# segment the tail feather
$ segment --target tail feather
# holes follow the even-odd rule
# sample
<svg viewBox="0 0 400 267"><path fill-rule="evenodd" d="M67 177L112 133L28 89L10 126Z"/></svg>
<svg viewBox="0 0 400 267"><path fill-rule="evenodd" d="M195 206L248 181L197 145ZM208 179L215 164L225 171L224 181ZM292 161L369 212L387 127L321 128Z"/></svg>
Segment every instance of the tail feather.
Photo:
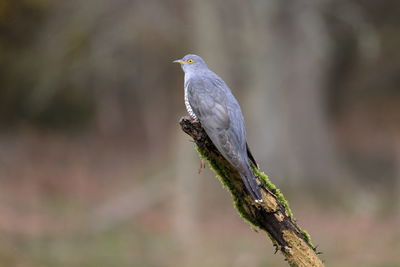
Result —
<svg viewBox="0 0 400 267"><path fill-rule="evenodd" d="M262 196L260 188L257 182L256 178L251 170L249 166L247 166L247 168L243 171L245 172L240 172L240 175L243 181L248 192L253 198L256 202L262 202Z"/></svg>
<svg viewBox="0 0 400 267"><path fill-rule="evenodd" d="M249 159L251 164L255 167L258 167L258 165L254 157L251 152L247 143L246 144L247 155Z"/></svg>

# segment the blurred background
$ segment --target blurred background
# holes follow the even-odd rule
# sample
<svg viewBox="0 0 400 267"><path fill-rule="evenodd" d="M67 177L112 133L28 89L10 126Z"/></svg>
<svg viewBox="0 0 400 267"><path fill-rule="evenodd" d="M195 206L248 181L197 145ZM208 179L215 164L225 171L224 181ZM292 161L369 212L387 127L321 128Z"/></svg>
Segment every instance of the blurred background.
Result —
<svg viewBox="0 0 400 267"><path fill-rule="evenodd" d="M400 76L400 2L396 0L323 0L224 1L220 0L79 0L61 1L39 0L0 0L0 265L29 267L46 266L195 266L286 266L282 256L273 254L274 249L264 233L255 233L238 215L227 192L208 168L198 175L199 160L193 142L179 129L178 120L186 113L183 100L183 74L180 67L170 63L188 53L198 53L229 85L241 104L247 125L249 144L261 167L286 196L300 225L309 232L328 266L400 266Z"/></svg>

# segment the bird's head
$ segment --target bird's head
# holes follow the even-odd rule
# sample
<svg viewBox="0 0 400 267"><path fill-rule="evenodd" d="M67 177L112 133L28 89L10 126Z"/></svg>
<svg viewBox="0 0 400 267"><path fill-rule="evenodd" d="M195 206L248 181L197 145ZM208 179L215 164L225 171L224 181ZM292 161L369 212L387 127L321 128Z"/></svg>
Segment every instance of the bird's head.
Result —
<svg viewBox="0 0 400 267"><path fill-rule="evenodd" d="M204 60L199 56L192 54L188 54L181 59L173 61L173 63L179 63L181 66L184 72L193 71L194 71L205 68L207 69L207 66Z"/></svg>

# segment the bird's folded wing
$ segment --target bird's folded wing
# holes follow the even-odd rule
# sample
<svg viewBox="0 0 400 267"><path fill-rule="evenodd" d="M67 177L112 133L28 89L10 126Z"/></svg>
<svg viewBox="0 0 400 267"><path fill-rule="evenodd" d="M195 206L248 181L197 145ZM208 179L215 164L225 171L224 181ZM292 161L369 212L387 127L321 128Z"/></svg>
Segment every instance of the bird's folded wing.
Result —
<svg viewBox="0 0 400 267"><path fill-rule="evenodd" d="M188 86L189 102L194 112L198 118L206 132L214 144L225 158L234 166L239 166L241 161L239 153L240 141L232 126L231 113L226 93L223 89L213 82L206 79L197 80L189 81L187 85Z"/></svg>

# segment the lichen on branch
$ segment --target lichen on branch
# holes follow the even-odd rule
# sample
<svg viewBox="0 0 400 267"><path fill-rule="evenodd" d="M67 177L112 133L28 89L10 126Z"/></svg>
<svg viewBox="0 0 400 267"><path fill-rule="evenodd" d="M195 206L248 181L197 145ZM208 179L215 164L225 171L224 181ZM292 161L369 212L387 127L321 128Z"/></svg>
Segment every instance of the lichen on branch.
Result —
<svg viewBox="0 0 400 267"><path fill-rule="evenodd" d="M257 167L253 167L253 172L258 178L263 198L263 203L256 203L247 191L239 174L235 168L221 155L203 129L198 121L193 120L189 117L184 117L179 121L183 131L192 137L196 144L196 148L201 158L207 160L211 169L216 173L217 177L232 196L235 206L241 217L255 227L267 233L276 249L281 251L288 263L292 266L323 266L322 262L319 258L308 233L301 229L294 220L293 214L286 199L277 187L269 180L268 176L261 171Z"/></svg>

